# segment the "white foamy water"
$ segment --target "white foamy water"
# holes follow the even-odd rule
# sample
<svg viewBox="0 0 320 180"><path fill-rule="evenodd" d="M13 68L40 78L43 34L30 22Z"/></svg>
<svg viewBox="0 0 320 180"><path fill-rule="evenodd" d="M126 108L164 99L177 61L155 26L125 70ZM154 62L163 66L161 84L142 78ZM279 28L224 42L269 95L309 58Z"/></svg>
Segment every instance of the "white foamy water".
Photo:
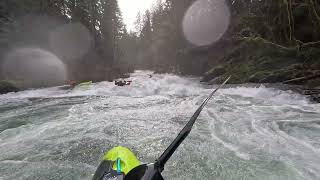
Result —
<svg viewBox="0 0 320 180"><path fill-rule="evenodd" d="M95 83L87 87L81 87L71 90L63 90L57 87L12 93L0 96L0 179L90 179L104 152L116 145L126 146L133 150L142 162L151 162L158 157L178 133L196 109L214 87L201 85L198 78L185 78L173 75L154 75L150 79L147 71L137 71L129 79L133 81L132 86L118 87L110 82ZM278 180L283 179L312 180L320 179L320 105L308 102L306 98L290 91L283 91L261 86L257 88L240 87L221 89L202 112L190 135L169 161L164 172L165 179L219 179L223 180L254 179Z"/></svg>

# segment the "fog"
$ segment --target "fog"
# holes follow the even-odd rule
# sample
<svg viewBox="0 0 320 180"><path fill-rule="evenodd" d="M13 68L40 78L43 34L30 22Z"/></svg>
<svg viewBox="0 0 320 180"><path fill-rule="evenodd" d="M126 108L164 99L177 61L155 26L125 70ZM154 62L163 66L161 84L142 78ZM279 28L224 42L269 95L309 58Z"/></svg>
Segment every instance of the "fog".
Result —
<svg viewBox="0 0 320 180"><path fill-rule="evenodd" d="M93 42L92 36L87 28L79 22L71 23L65 20L49 16L44 16L29 14L17 18L11 19L2 28L3 32L1 35L0 40L3 44L7 44L6 49L2 46L0 50L3 52L0 61L1 74L5 79L15 81L23 88L38 87L42 87L65 84L66 80L70 79L71 69L70 63L81 63L80 61L85 58L84 56L88 54L92 46Z"/></svg>
<svg viewBox="0 0 320 180"><path fill-rule="evenodd" d="M48 84L61 84L67 80L67 75L66 68L64 64L58 57L46 50L38 48L19 48L11 51L5 58L2 65L2 71L5 76L12 79L15 79L23 83L23 85L27 87L31 87L44 86Z"/></svg>
<svg viewBox="0 0 320 180"><path fill-rule="evenodd" d="M226 31L229 25L230 21L230 11L224 0L196 0L189 8L185 14L184 19L182 23L183 29L184 34L187 40L193 44L200 46L204 45L208 45L213 43L220 39Z"/></svg>
<svg viewBox="0 0 320 180"><path fill-rule="evenodd" d="M79 58L80 58L88 52L92 44L92 39L89 31L86 27L79 23L74 23L70 24L66 24L59 27L53 30L52 31L49 35L49 42L50 46L53 51L57 56L67 60L73 60Z"/></svg>

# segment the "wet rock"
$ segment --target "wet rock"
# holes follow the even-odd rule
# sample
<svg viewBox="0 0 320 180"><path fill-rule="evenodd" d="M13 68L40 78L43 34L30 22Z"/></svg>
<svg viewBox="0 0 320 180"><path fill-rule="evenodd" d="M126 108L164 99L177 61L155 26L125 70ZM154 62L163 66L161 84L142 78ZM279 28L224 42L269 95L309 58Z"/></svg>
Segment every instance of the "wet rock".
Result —
<svg viewBox="0 0 320 180"><path fill-rule="evenodd" d="M311 101L318 103L320 103L320 94L316 94L318 95L311 95L310 97Z"/></svg>
<svg viewBox="0 0 320 180"><path fill-rule="evenodd" d="M15 92L19 91L19 89L13 82L7 81L0 81L0 94L5 94L11 92Z"/></svg>

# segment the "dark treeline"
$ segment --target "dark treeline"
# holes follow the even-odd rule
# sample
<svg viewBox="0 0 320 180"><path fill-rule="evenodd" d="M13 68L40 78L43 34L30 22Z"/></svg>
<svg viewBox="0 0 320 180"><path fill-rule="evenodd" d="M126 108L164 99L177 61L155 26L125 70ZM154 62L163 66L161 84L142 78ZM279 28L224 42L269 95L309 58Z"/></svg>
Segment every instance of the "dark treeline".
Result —
<svg viewBox="0 0 320 180"><path fill-rule="evenodd" d="M220 40L211 44L199 46L193 44L186 39L182 26L186 13L193 3L206 0L158 0L150 10L137 15L136 26L136 31L128 33L122 21L121 13L116 0L1 0L0 5L0 62L13 49L21 47L39 47L54 53L67 65L68 73L68 79L75 79L80 81L89 80L97 81L115 78L134 69L149 69L159 72L166 72L190 75L204 75L203 81L218 82L229 74L234 75L231 83L248 83L281 82L296 78L313 76L317 77L320 69L320 2L315 0L220 0L225 3L230 11L230 25ZM76 31L71 30L70 38L79 45L73 48L73 44L64 43L60 50L65 46L71 55L83 54L76 57L55 53L56 49L51 47L48 33L60 26L62 24L82 24L89 32L92 42L80 41L77 36L73 37ZM84 53L80 50L91 43L90 50ZM5 73L0 73L2 79L9 79ZM319 85L319 82L312 82L313 85ZM20 78L13 78L14 81Z"/></svg>
<svg viewBox="0 0 320 180"><path fill-rule="evenodd" d="M182 52L191 45L186 40L182 32L181 22L182 22L185 12L194 0L186 0L182 1L174 0L165 0L167 1L158 0L154 5L152 9L148 10L144 13L138 14L136 22L136 28L137 32L135 35L136 39L135 39L137 46L135 60L137 68L150 69L160 72L172 72L176 73L180 72L184 72L188 73L188 68L193 68L192 72L197 71L186 59L187 57L181 56Z"/></svg>
<svg viewBox="0 0 320 180"><path fill-rule="evenodd" d="M16 48L27 47L38 47L54 53L55 49L50 46L50 33L63 25L74 24L80 28L84 26L89 32L91 41L87 42L90 45L85 45L86 42L79 41L79 47L88 46L89 50L86 52L78 52L78 47L69 47L72 51L69 53L77 53L82 55L72 59L68 56L57 56L67 65L68 75L68 79L72 79L80 81L89 80L97 81L115 78L122 74L133 70L124 58L126 58L125 52L120 46L124 44L124 40L130 38L126 31L118 5L117 0L1 0L0 5L0 65L7 53ZM13 79L4 73L0 73L3 79ZM78 41L79 37L75 36L73 40ZM69 42L65 42L67 46Z"/></svg>
<svg viewBox="0 0 320 180"><path fill-rule="evenodd" d="M264 82L279 82L298 77L313 75L319 73L320 67L320 33L320 5L319 1L313 0L229 0L225 1L230 10L231 16L230 24L228 30L218 42L205 46L196 46L191 44L185 39L181 25L184 16L187 10L195 0L188 0L184 1L176 0L159 1L152 10L146 12L137 18L138 39L139 49L137 56L138 67L151 69L161 72L172 72L186 74L201 75L205 73L204 81L208 81L213 78L217 78L211 82L217 82L225 76L229 74L235 75L232 82L237 83L253 82L257 83Z"/></svg>

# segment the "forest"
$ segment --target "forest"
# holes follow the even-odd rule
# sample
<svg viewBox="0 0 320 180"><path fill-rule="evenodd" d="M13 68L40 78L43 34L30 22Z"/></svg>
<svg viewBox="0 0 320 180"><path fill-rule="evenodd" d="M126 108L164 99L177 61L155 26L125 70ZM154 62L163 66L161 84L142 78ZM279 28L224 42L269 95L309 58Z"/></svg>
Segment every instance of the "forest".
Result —
<svg viewBox="0 0 320 180"><path fill-rule="evenodd" d="M276 83L302 77L320 77L320 2L315 0L220 0L229 8L230 21L226 31L218 41L203 45L196 45L186 39L183 24L187 11L197 0L158 0L151 9L137 15L135 25L135 31L128 32L123 22L117 0L1 0L0 5L0 63L7 56L7 52L18 47L39 47L55 53L50 44L47 32L59 24L79 23L88 30L92 39L89 50L76 57L70 57L63 54L58 57L66 64L68 75L67 79L101 81L106 80L110 81L136 69L145 69L152 70L158 73L173 73L181 75L190 75L203 76L202 80L211 83L218 83L227 76L234 75L230 83ZM2 69L0 79L11 81L20 82L26 87L37 87L54 85L44 83L36 84L27 82L13 72L9 73ZM314 80L293 83L302 84L311 87L320 86L320 81L312 78ZM71 48L70 52L74 54L78 53L77 49L72 49L72 44L65 43ZM87 44L82 41L75 42L79 44Z"/></svg>
<svg viewBox="0 0 320 180"><path fill-rule="evenodd" d="M319 59L320 55L320 36L319 32L320 24L320 10L319 1L311 0L231 0L225 1L230 10L230 24L227 30L219 41L208 45L200 46L196 46L192 44L185 39L181 25L185 14L188 9L195 1L191 0L187 1L177 1L171 0L164 3L158 3L151 12L145 12L141 22L138 17L138 27L140 36L138 41L142 50L137 58L138 64L143 65L147 68L151 68L158 72L170 72L188 75L203 75L203 81L209 81L213 83L221 82L227 75L234 75L230 83L277 83L300 77L320 77L320 63ZM312 81L293 82L299 84L304 84L311 87L320 86L319 80L310 80ZM147 54L145 49L148 49Z"/></svg>

